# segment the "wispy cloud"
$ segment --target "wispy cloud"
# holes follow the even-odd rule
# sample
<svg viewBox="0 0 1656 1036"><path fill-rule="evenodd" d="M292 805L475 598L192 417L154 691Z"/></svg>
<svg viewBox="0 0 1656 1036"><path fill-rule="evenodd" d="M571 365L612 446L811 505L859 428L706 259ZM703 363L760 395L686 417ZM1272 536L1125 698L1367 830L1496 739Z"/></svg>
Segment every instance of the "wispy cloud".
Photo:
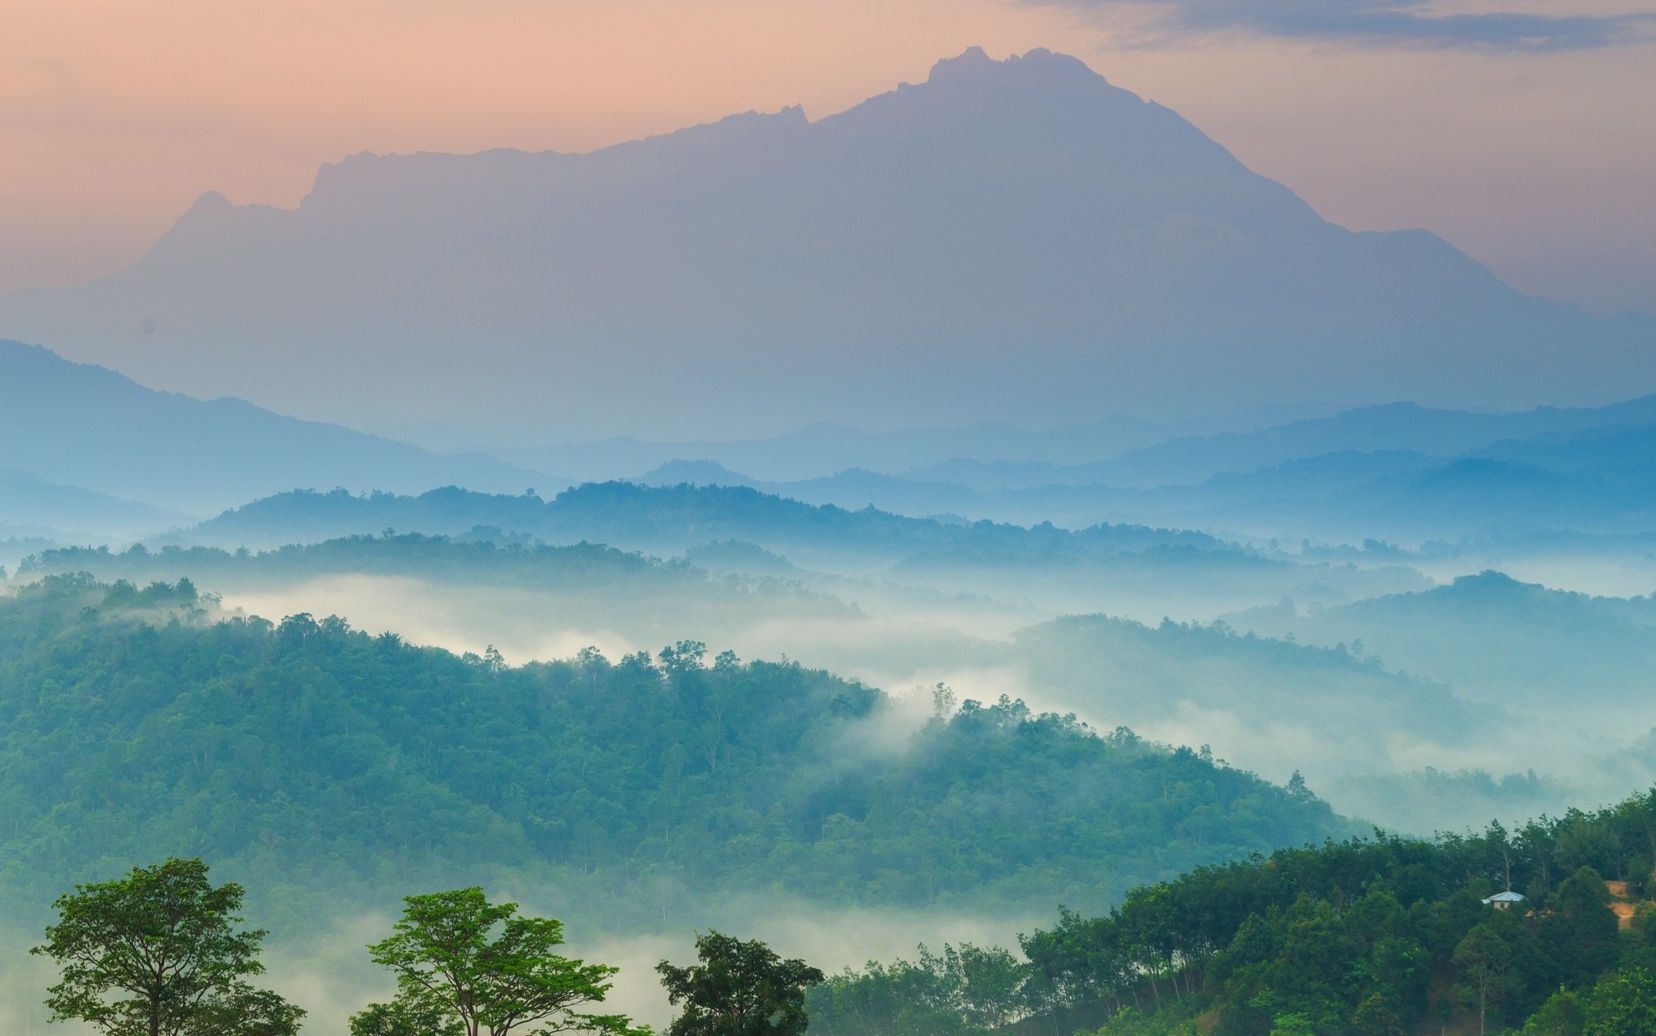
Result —
<svg viewBox="0 0 1656 1036"><path fill-rule="evenodd" d="M1024 0L1028 2L1125 16L1138 43L1151 43L1189 37L1243 34L1282 38L1338 41L1355 45L1478 49L1498 51L1546 52L1596 49L1652 39L1656 32L1656 9L1608 14L1553 14L1491 8L1445 11L1418 0Z"/></svg>

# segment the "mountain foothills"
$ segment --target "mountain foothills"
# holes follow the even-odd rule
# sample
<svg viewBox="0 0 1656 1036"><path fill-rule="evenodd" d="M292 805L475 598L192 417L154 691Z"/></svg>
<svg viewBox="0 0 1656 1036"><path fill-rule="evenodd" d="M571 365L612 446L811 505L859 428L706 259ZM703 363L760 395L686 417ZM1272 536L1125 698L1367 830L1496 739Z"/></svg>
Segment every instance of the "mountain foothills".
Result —
<svg viewBox="0 0 1656 1036"><path fill-rule="evenodd" d="M1454 247L1426 231L1352 232L1327 222L1284 186L1256 174L1178 114L1108 83L1078 60L1042 50L998 62L976 49L937 64L929 78L812 122L798 109L746 115L589 153L361 154L324 167L296 210L234 205L209 192L133 267L83 288L0 299L0 326L194 394L242 396L287 412L390 431L419 427L445 439L521 441L601 434L739 435L806 420L942 425L960 420L1083 421L1114 409L1190 414L1315 398L1358 404L1401 398L1485 406L1596 402L1656 387L1656 324L1642 316L1607 322L1515 292Z"/></svg>
<svg viewBox="0 0 1656 1036"><path fill-rule="evenodd" d="M979 1036L990 1033L1095 1033L1099 1036L1281 1036L1287 1034L1521 1033L1525 1036L1630 1036L1651 1031L1656 993L1656 904L1650 875L1656 846L1656 798L1644 794L1597 812L1531 823L1514 832L1493 824L1481 833L1417 840L1381 837L1279 851L1267 857L1196 870L1175 880L1133 890L1118 908L1096 918L1065 911L1057 924L1020 938L1021 954L971 944L845 972L811 992L812 1032L841 1036Z"/></svg>
<svg viewBox="0 0 1656 1036"><path fill-rule="evenodd" d="M334 910L385 905L385 890L470 880L536 884L563 916L612 930L716 916L719 902L752 895L814 904L976 909L1003 914L1045 910L1058 901L1102 910L1135 884L1252 852L1348 832L1348 825L1302 788L1281 789L1194 751L1152 745L1123 730L1102 737L1070 717L1036 713L1014 700L956 702L944 691L916 718L879 690L792 663L743 662L689 642L613 660L590 650L570 660L511 668L493 651L464 657L297 614L279 623L219 616L191 584L100 584L83 577L49 577L0 600L0 788L7 825L0 847L0 880L11 916L33 916L61 883L122 871L131 859L170 854L210 857L260 890L264 915L301 930L324 894Z"/></svg>

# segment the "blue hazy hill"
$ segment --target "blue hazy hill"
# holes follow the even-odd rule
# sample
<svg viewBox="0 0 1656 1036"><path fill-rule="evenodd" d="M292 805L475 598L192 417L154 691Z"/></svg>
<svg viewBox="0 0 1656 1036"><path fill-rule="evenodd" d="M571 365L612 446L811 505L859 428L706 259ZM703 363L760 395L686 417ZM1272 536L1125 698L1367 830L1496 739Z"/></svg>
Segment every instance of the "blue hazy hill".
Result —
<svg viewBox="0 0 1656 1036"><path fill-rule="evenodd" d="M546 477L482 455L446 456L342 427L288 418L237 399L202 400L148 388L113 370L69 361L46 349L0 339L0 385L6 386L0 412L0 466L164 509L147 532L166 528L180 511L210 514L251 498L295 487L420 490L456 481L486 489L519 491L530 485L556 486ZM87 528L70 513L58 516L69 529ZM85 500L90 515L101 506Z"/></svg>

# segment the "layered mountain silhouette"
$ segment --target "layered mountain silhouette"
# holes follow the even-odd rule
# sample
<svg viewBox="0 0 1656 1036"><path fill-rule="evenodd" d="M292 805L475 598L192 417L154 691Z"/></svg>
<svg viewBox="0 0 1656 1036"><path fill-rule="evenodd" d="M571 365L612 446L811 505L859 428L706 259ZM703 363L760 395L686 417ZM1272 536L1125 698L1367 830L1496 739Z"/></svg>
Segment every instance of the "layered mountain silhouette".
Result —
<svg viewBox="0 0 1656 1036"><path fill-rule="evenodd" d="M68 531L126 534L158 531L187 520L179 512L210 514L251 498L296 487L423 490L455 482L502 491L536 486L556 489L561 482L482 455L441 455L341 427L287 418L236 399L203 400L152 390L106 368L70 362L43 348L0 340L0 523Z"/></svg>
<svg viewBox="0 0 1656 1036"><path fill-rule="evenodd" d="M1518 293L1440 238L1422 231L1355 233L1327 222L1284 186L1255 174L1178 114L1111 85L1078 60L1041 50L1000 62L975 49L936 65L928 78L813 123L798 109L747 115L585 154L359 155L325 167L296 211L236 205L209 193L135 267L82 289L0 300L0 329L200 396L235 395L307 417L349 418L365 427L520 442L601 435L731 436L769 433L819 419L883 428L996 419L1044 425L1127 411L1160 418L1311 398L1354 404L1407 397L1428 405L1594 404L1656 387L1656 321L1604 321Z"/></svg>

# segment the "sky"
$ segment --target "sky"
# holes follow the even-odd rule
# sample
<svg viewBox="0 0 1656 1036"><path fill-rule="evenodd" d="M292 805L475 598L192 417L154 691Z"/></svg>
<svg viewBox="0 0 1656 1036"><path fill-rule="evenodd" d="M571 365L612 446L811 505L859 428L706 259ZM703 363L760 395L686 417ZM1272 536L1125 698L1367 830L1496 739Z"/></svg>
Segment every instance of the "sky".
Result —
<svg viewBox="0 0 1656 1036"><path fill-rule="evenodd" d="M473 151L496 147L580 151L741 111L801 104L814 119L926 74L934 60L980 44L996 58L1042 46L1076 55L1115 83L1178 110L1259 172L1288 184L1329 219L1356 229L1432 228L1523 290L1607 313L1656 305L1656 0L1535 3L1530 0L908 0L149 0L0 0L0 291L80 283L130 264L206 189L239 203L298 204L320 165L355 152Z"/></svg>

